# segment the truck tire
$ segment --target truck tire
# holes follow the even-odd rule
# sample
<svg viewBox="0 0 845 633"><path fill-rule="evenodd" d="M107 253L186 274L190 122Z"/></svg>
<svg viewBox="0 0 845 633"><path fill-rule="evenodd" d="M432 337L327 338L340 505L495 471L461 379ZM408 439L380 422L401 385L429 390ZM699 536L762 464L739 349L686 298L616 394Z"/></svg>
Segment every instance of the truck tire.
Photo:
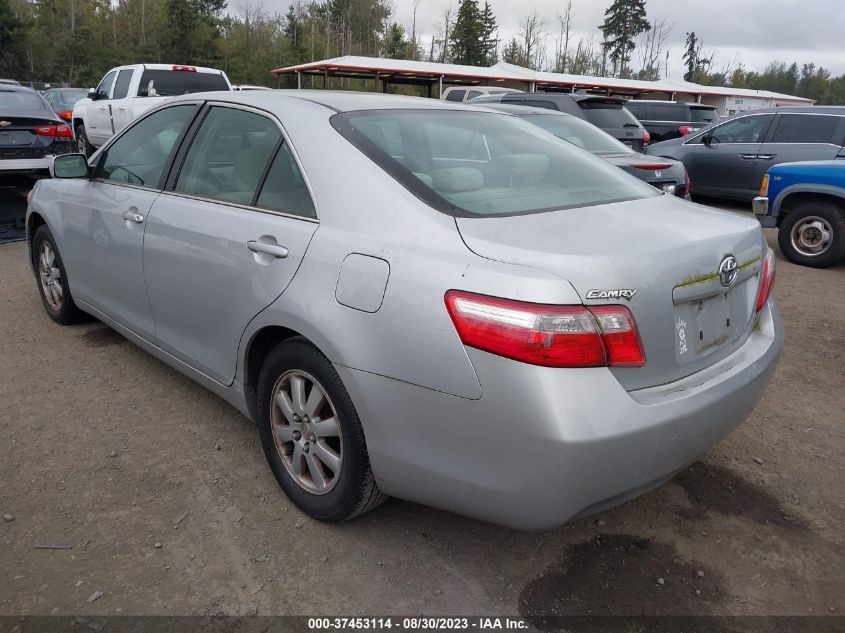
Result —
<svg viewBox="0 0 845 633"><path fill-rule="evenodd" d="M80 123L75 129L75 134L77 150L88 158L93 154L95 148L91 144L87 136L84 124Z"/></svg>
<svg viewBox="0 0 845 633"><path fill-rule="evenodd" d="M826 268L839 262L845 257L845 210L830 202L810 201L799 205L787 213L779 228L778 240L781 251L788 260L796 264L818 268Z"/></svg>

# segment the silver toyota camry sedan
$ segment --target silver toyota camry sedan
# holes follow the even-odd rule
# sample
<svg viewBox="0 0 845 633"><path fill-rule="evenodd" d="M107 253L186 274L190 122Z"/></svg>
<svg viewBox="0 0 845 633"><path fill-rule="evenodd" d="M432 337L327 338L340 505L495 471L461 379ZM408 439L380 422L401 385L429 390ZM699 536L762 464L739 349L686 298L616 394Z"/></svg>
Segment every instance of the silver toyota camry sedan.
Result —
<svg viewBox="0 0 845 633"><path fill-rule="evenodd" d="M138 120L86 161L81 155L62 155L32 193L27 220L31 262L45 310L55 322L68 325L91 315L222 397L256 422L267 460L282 489L300 509L319 520L341 521L373 508L389 495L518 528L543 529L624 501L669 479L735 428L752 410L773 371L784 338L772 291L775 261L756 220L698 206L662 192L516 116L448 102L375 94L263 91L187 95L172 99Z"/></svg>

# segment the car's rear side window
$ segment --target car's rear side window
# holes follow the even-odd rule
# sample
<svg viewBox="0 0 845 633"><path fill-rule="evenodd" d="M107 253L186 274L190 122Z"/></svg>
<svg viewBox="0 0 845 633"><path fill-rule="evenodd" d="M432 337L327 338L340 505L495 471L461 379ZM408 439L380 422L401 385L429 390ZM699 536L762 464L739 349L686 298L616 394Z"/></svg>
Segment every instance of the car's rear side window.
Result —
<svg viewBox="0 0 845 633"><path fill-rule="evenodd" d="M459 102L463 101L466 90L453 90L448 93L445 98L446 101Z"/></svg>
<svg viewBox="0 0 845 633"><path fill-rule="evenodd" d="M660 195L653 188L589 153L561 141L539 128L513 116L483 112L443 110L377 110L341 113L332 117L332 123L337 130L390 175L432 207L453 215L469 216L512 215L600 204ZM402 140L402 156L394 156L385 145L383 130L388 125L395 126Z"/></svg>
<svg viewBox="0 0 845 633"><path fill-rule="evenodd" d="M588 121L601 128L641 127L638 121L622 104L604 102L580 101L578 104L584 113L584 115Z"/></svg>
<svg viewBox="0 0 845 633"><path fill-rule="evenodd" d="M840 145L842 141L841 123L845 120L840 116L808 114L782 114L770 142L777 143L828 143Z"/></svg>
<svg viewBox="0 0 845 633"><path fill-rule="evenodd" d="M296 163L287 142L281 145L270 167L256 202L256 206L309 218L316 218L316 212L311 196L301 172Z"/></svg>
<svg viewBox="0 0 845 633"><path fill-rule="evenodd" d="M715 109L706 108L690 107L690 121L692 122L710 124L720 121L718 113Z"/></svg>
<svg viewBox="0 0 845 633"><path fill-rule="evenodd" d="M670 104L650 104L647 109L648 111L648 119L656 121L679 122L685 122L687 119L687 111L685 106L680 104Z"/></svg>
<svg viewBox="0 0 845 633"><path fill-rule="evenodd" d="M249 206L253 203L262 177L271 158L275 154L281 135L278 126L268 117L250 111L225 107L212 107L204 119L186 156L175 186L176 191Z"/></svg>

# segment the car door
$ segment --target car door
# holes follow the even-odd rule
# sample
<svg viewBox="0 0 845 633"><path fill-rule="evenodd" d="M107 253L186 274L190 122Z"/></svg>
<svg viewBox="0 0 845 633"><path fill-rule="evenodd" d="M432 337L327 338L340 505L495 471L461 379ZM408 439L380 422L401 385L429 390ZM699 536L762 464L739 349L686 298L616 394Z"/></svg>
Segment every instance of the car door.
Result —
<svg viewBox="0 0 845 633"><path fill-rule="evenodd" d="M781 112L772 125L772 132L759 149L755 175L755 183L758 188L764 174L773 165L789 162L832 160L839 154L845 134L845 116L818 113L791 113Z"/></svg>
<svg viewBox="0 0 845 633"><path fill-rule="evenodd" d="M119 70L115 83L111 99L107 102L111 118L113 128L115 133L119 132L127 126L130 122L128 103L128 93L134 70L131 68Z"/></svg>
<svg viewBox="0 0 845 633"><path fill-rule="evenodd" d="M98 147L104 144L113 134L111 117L108 103L111 95L113 85L117 72L112 70L105 76L96 89L96 99L89 105L86 123L86 134L89 140Z"/></svg>
<svg viewBox="0 0 845 633"><path fill-rule="evenodd" d="M318 224L311 197L301 171L276 119L261 111L224 104L207 106L190 146L180 151L181 166L171 177L165 192L155 202L147 220L144 247L144 276L155 322L157 345L214 380L227 385L234 380L239 339L250 320L280 296L294 276Z"/></svg>
<svg viewBox="0 0 845 633"><path fill-rule="evenodd" d="M753 197L755 186L757 156L765 134L774 117L772 113L762 113L735 118L713 128L707 134L703 134L688 142L695 145L694 151L689 171L694 193L743 199ZM709 136L709 144L704 142Z"/></svg>
<svg viewBox="0 0 845 633"><path fill-rule="evenodd" d="M158 111L142 119L103 150L93 168L92 179L69 181L70 187L62 204L62 216L65 227L65 243L63 255L73 271L74 295L141 336L153 341L155 331L152 314L147 298L143 274L142 255L146 218L155 199L159 196L168 163L175 150L177 140L186 128L198 109L198 104L174 105Z"/></svg>

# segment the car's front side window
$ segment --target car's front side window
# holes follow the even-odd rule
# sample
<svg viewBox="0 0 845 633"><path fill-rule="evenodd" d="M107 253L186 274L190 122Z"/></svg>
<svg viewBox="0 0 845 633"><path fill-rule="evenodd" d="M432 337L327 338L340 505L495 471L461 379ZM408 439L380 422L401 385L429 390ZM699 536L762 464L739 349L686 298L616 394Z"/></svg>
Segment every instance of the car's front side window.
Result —
<svg viewBox="0 0 845 633"><path fill-rule="evenodd" d="M110 94L112 84L114 80L116 73L117 72L113 71L108 73L100 83L96 91L97 97L99 99L108 99Z"/></svg>
<svg viewBox="0 0 845 633"><path fill-rule="evenodd" d="M250 205L254 202L260 182L270 160L275 153L281 137L279 126L266 116L253 112L230 107L214 106L209 110L198 131L186 156L175 186L175 191L239 204Z"/></svg>
<svg viewBox="0 0 845 633"><path fill-rule="evenodd" d="M767 114L765 115L756 115L741 117L725 123L713 129L709 134L711 140L720 143L756 143L761 142L762 136L768 125L773 115Z"/></svg>
<svg viewBox="0 0 845 633"><path fill-rule="evenodd" d="M159 188L162 174L176 142L190 121L196 106L188 104L169 107L154 113L142 119L118 138L108 147L98 163L95 173L96 178L111 181L155 188Z"/></svg>

